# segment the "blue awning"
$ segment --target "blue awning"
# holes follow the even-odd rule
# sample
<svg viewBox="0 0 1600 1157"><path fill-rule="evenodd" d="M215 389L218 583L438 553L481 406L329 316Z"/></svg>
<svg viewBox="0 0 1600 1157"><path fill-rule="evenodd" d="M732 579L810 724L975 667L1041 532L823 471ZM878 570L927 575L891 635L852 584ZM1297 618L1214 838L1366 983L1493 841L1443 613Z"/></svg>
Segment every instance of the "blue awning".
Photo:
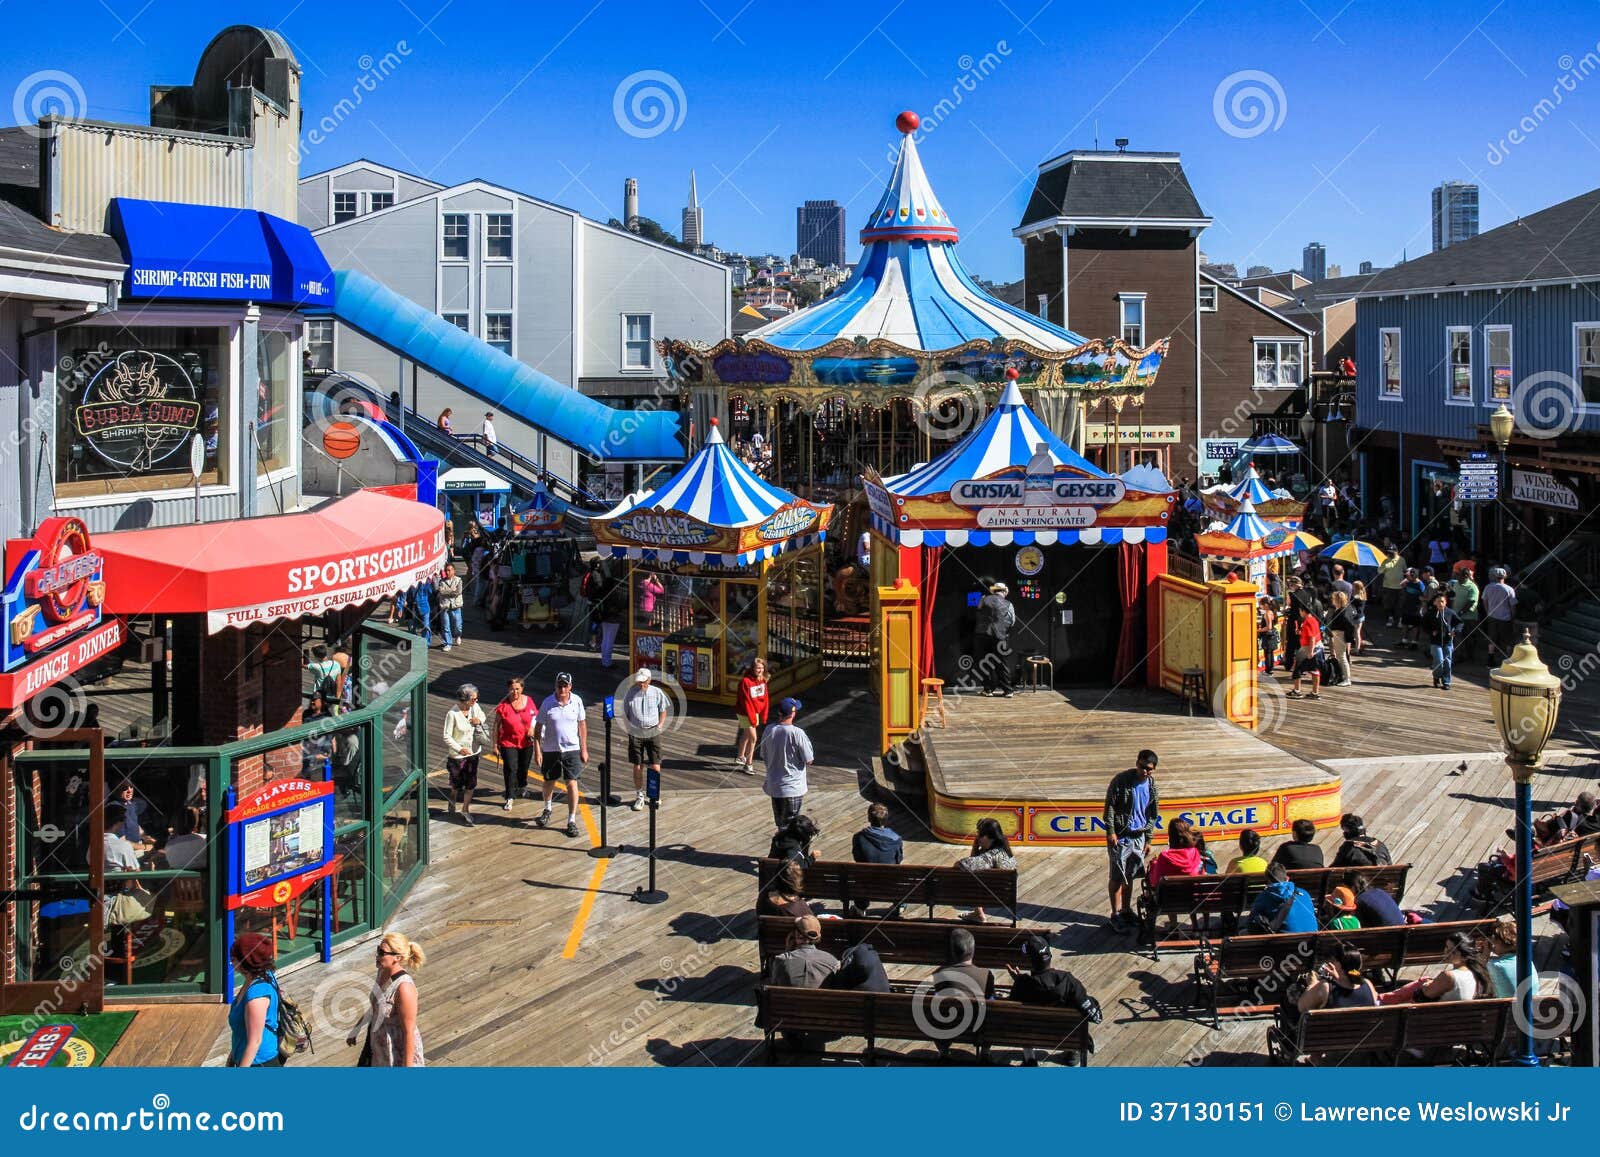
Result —
<svg viewBox="0 0 1600 1157"><path fill-rule="evenodd" d="M123 286L126 297L168 300L233 300L292 306L331 304L333 287L331 271L309 231L287 220L253 210L114 197L111 203L110 228L129 266Z"/></svg>
<svg viewBox="0 0 1600 1157"><path fill-rule="evenodd" d="M328 306L333 302L334 284L331 268L308 228L270 214L260 213L273 260L273 301L287 304Z"/></svg>

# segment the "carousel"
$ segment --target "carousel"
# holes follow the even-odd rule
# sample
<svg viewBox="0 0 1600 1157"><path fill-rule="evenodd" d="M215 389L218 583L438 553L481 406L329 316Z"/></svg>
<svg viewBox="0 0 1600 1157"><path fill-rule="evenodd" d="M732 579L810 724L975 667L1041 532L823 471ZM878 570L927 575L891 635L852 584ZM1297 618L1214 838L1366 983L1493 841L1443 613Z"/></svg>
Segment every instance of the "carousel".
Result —
<svg viewBox="0 0 1600 1157"><path fill-rule="evenodd" d="M1293 556L1296 551L1295 535L1292 529L1262 519L1256 512L1253 498L1247 491L1239 500L1236 514L1220 529L1203 532L1195 536L1196 547L1202 559L1205 580L1210 581L1241 567L1247 580L1262 593L1266 593L1268 566L1272 561Z"/></svg>
<svg viewBox="0 0 1600 1157"><path fill-rule="evenodd" d="M1149 466L1137 466L1119 476L1098 468L1054 434L1025 401L1014 377L984 422L936 460L888 479L869 469L862 477L871 512L873 589L908 580L920 595L922 678L939 675L956 688L959 673L971 670L976 601L998 581L1007 584L1017 617L1012 646L1017 664L1036 659L1051 682L1105 684L1127 678L1143 653L1145 588L1166 570L1166 530L1177 497L1163 476ZM1068 547L1117 547L1110 551L1073 551Z"/></svg>
<svg viewBox="0 0 1600 1157"><path fill-rule="evenodd" d="M891 181L860 234L864 249L850 279L828 299L751 332L713 345L668 339L658 344L670 373L698 416L720 416L736 447L755 447L770 479L817 501L844 501L854 497L861 463L872 463L886 475L903 474L970 429L1013 381L1059 440L1082 448L1084 406L1109 407L1106 425L1114 430L1124 406L1139 407L1164 358L1166 340L1138 350L1117 339L1089 340L987 294L963 266L956 253L959 231L929 185L915 145L919 117L906 111L895 122L903 136Z"/></svg>
<svg viewBox="0 0 1600 1157"><path fill-rule="evenodd" d="M834 508L808 502L759 478L729 450L714 419L704 446L679 472L653 493L631 496L615 509L590 521L599 555L626 560L632 663L657 669L678 683L689 698L733 705L741 679L757 656L767 660L771 695L789 694L815 684L823 676L822 641L825 588L823 544Z"/></svg>

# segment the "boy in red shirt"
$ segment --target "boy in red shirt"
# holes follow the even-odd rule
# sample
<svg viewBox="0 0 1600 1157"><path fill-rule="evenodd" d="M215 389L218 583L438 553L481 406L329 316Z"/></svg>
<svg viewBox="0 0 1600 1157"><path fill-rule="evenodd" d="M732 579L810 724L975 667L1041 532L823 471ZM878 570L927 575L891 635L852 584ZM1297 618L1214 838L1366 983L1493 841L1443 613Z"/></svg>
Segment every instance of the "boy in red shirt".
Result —
<svg viewBox="0 0 1600 1157"><path fill-rule="evenodd" d="M1322 625L1314 613L1305 613L1300 618L1298 641L1292 686L1286 697L1297 698L1320 699L1319 691L1323 648ZM1311 677L1311 691L1303 696L1300 690L1301 677L1307 674Z"/></svg>

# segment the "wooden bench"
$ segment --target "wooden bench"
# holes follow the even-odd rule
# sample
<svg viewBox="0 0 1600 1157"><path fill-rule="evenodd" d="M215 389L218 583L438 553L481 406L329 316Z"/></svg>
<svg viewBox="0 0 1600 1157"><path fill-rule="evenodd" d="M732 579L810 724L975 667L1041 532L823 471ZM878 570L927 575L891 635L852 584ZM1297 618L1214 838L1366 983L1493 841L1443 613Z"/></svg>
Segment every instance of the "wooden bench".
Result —
<svg viewBox="0 0 1600 1157"><path fill-rule="evenodd" d="M910 1041L944 1046L960 1044L973 1046L984 1063L993 1047L1029 1048L1070 1053L1079 1065L1087 1065L1092 1045L1089 1019L1078 1009L1024 1004L1007 1000L985 1000L966 1015L956 1009L957 1024L946 1027L939 1018L940 1010L931 1008L928 993L876 993L761 985L757 991L761 1025L765 1034L768 1063L778 1062L780 1033L804 1033L827 1038L865 1038L865 1049L855 1055L868 1065L876 1062L879 1041ZM807 1055L840 1055L824 1051Z"/></svg>
<svg viewBox="0 0 1600 1157"><path fill-rule="evenodd" d="M1532 884L1536 893L1546 890L1551 886L1583 878L1589 866L1588 860L1600 860L1600 833L1566 840L1534 851L1532 861ZM1515 881L1510 881L1494 895L1482 897L1480 907L1484 913L1494 911L1515 894Z"/></svg>
<svg viewBox="0 0 1600 1157"><path fill-rule="evenodd" d="M935 906L1004 908L1013 926L1017 924L1018 872L1014 869L988 869L973 871L953 866L899 865L820 861L803 869L804 898L838 902L847 906L886 903L893 906L925 904L932 920ZM776 878L784 861L764 857L758 861L758 898Z"/></svg>
<svg viewBox="0 0 1600 1157"><path fill-rule="evenodd" d="M946 962L951 928L958 925L940 922L857 919L821 919L821 948L838 958L855 944L866 943L872 946L885 964L937 966ZM1022 945L1035 934L1049 941L1050 930L1001 925L959 925L972 933L976 947L974 962L979 966L999 971L1010 965L1027 968ZM764 916L759 919L758 946L762 969L772 957L787 950L794 919L783 916Z"/></svg>
<svg viewBox="0 0 1600 1157"><path fill-rule="evenodd" d="M1432 1063L1440 1050L1439 1062L1490 1063L1505 1033L1513 1002L1510 997L1478 1000L1394 1005L1369 1008L1323 1009L1300 1015L1296 1026L1275 1025L1268 1030L1268 1050L1275 1064L1347 1064L1367 1058L1371 1064ZM1422 1058L1415 1058L1409 1050L1420 1050Z"/></svg>
<svg viewBox="0 0 1600 1157"><path fill-rule="evenodd" d="M1138 902L1144 941L1150 947L1152 959L1157 959L1163 943L1157 929L1164 918L1193 919L1220 916L1223 932L1231 932L1242 914L1247 913L1259 893L1270 883L1266 873L1164 877L1153 890L1146 882ZM1382 888L1401 901L1410 864L1355 868L1315 868L1291 870L1288 879L1309 894L1320 916L1327 893L1357 874L1365 875L1373 886ZM1200 941L1184 939L1171 946L1190 949L1206 940L1203 934Z"/></svg>
<svg viewBox="0 0 1600 1157"><path fill-rule="evenodd" d="M1296 976L1314 968L1321 950L1330 945L1348 944L1361 949L1367 973L1386 972L1392 976L1404 967L1441 963L1450 937L1459 932L1474 935L1485 933L1497 922L1492 917L1472 920L1306 933L1283 933L1226 937L1195 966L1196 1005L1209 1005L1214 1028L1220 1024L1222 992L1238 985L1252 983L1250 1002L1227 1011L1232 1015L1272 1012L1281 995Z"/></svg>

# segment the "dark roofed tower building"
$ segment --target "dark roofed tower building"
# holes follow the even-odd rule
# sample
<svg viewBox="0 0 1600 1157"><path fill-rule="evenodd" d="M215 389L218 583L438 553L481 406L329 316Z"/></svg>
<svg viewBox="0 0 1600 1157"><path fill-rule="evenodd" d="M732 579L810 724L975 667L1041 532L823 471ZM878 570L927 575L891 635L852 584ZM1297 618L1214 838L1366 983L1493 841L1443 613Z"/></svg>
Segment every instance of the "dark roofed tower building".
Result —
<svg viewBox="0 0 1600 1157"><path fill-rule="evenodd" d="M812 259L820 266L841 266L845 264L846 242L846 220L845 207L835 200L806 200L797 210L796 252L798 257Z"/></svg>

